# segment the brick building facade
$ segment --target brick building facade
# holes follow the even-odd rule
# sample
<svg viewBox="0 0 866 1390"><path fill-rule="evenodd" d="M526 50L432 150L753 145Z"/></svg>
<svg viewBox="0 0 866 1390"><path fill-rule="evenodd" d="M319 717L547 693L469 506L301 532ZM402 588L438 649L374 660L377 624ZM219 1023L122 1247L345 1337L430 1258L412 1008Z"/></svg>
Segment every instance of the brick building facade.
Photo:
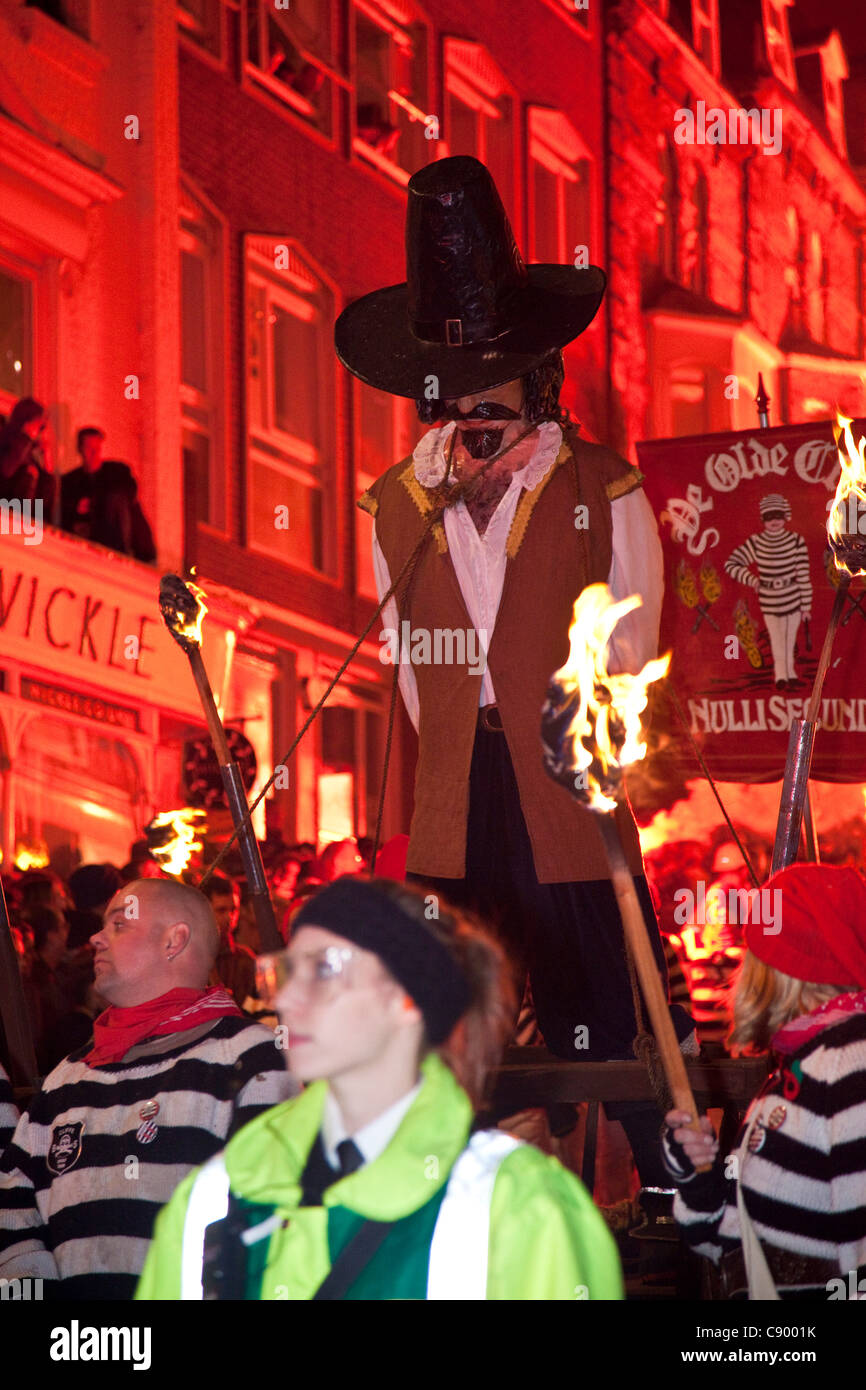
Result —
<svg viewBox="0 0 866 1390"><path fill-rule="evenodd" d="M605 8L609 125L609 302L612 382L611 441L626 451L639 439L748 427L756 422L754 400L759 370L772 400L771 423L828 418L840 407L855 417L866 413L864 341L866 195L862 182L863 67L866 36L844 7L777 0L625 0ZM747 111L762 115L764 135L738 119ZM833 19L835 12L852 49L852 69ZM713 111L723 111L727 122L711 125Z"/></svg>

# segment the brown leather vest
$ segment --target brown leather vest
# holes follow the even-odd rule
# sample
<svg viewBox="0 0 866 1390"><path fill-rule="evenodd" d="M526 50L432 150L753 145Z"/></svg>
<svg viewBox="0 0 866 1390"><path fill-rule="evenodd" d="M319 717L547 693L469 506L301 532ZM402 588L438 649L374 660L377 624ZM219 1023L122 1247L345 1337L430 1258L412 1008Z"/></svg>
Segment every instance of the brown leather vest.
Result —
<svg viewBox="0 0 866 1390"><path fill-rule="evenodd" d="M607 581L611 563L611 501L641 484L641 474L611 450L580 439L574 430L567 430L555 464L534 491L522 491L508 537L506 574L495 628L488 650L488 664L515 774L539 883L607 879L608 867L595 816L548 776L541 763L540 716L550 676L566 661L574 600L588 583ZM422 875L457 878L464 876L470 766L479 705L481 674L471 670L472 650L458 663L459 644L444 642L438 664L413 662L420 705L419 748L407 869ZM357 503L376 518L376 533L393 579L398 574L420 539L434 496L416 480L411 456L389 469ZM397 594L401 617L413 629L471 631L471 623L450 558L443 523L436 522L421 552L406 600L404 583ZM626 804L616 814L631 870L643 872L636 825ZM584 516L575 512L578 504L588 508L588 521Z"/></svg>

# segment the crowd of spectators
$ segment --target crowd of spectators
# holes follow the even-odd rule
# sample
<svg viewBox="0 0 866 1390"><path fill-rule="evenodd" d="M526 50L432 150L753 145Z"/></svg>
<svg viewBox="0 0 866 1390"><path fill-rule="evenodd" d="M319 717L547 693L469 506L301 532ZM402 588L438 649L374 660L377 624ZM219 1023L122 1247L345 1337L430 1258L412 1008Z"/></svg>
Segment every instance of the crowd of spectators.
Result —
<svg viewBox="0 0 866 1390"><path fill-rule="evenodd" d="M144 838L131 845L129 861L120 868L108 863L79 865L63 878L50 868L13 871L2 878L18 952L40 1069L43 1075L88 1038L93 1020L105 1005L93 983L91 936L101 928L105 907L121 886L135 879L165 876ZM647 855L647 870L659 918L668 966L670 998L691 1010L704 1053L725 1053L730 1022L729 988L744 954L744 920L730 911L731 890L750 889L751 879L740 851L724 827L707 839L671 841ZM327 843L320 851L311 841L290 845L278 838L261 846L280 935L288 943L292 919L311 895L343 875L368 874L372 841L347 838ZM249 1017L261 1016L256 990L255 957L261 950L257 924L237 862L219 865L203 885L220 930L221 944L210 983L222 983ZM387 842L377 853L376 874L403 881L408 838L402 834ZM822 859L839 865L860 859L864 847L844 834L822 842ZM761 882L767 877L771 845L743 826L738 833ZM689 890L696 909L689 913L680 907L683 889ZM186 881L198 887L204 870L184 874Z"/></svg>
<svg viewBox="0 0 866 1390"><path fill-rule="evenodd" d="M138 500L137 484L129 465L119 460L102 458L104 431L93 424L79 429L77 436L78 465L58 477L52 450L48 411L44 405L30 396L18 400L5 421L0 416L0 495L5 502L40 503L43 524L56 524L65 531L147 563L157 560L153 534Z"/></svg>

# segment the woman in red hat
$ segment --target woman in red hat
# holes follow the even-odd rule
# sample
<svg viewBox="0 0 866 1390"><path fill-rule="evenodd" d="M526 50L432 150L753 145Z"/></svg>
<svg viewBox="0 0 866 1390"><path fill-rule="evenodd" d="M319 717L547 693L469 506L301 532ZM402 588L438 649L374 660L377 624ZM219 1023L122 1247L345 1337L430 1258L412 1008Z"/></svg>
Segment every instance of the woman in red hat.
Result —
<svg viewBox="0 0 866 1390"><path fill-rule="evenodd" d="M685 1128L690 1116L676 1109L667 1115L666 1160L678 1186L674 1212L689 1245L721 1268L723 1296L747 1288L751 1299L866 1299L866 881L851 868L798 864L776 874L762 891L757 919L746 925L747 954L733 989L734 1026L729 1040L739 1048L771 1049L778 1066L747 1112L736 1150L723 1161L709 1120L703 1116L701 1137ZM695 1171L711 1160L710 1172Z"/></svg>

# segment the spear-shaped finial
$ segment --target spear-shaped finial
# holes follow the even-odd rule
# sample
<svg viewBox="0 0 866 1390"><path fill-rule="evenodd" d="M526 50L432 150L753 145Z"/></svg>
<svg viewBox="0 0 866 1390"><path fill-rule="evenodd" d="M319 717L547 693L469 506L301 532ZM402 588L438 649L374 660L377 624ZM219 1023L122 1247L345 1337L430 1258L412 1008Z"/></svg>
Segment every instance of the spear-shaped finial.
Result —
<svg viewBox="0 0 866 1390"><path fill-rule="evenodd" d="M755 400L758 413L759 423L761 428L769 428L769 418L768 407L771 402L766 393L766 389L763 380L762 373L759 372L758 379L757 394Z"/></svg>

